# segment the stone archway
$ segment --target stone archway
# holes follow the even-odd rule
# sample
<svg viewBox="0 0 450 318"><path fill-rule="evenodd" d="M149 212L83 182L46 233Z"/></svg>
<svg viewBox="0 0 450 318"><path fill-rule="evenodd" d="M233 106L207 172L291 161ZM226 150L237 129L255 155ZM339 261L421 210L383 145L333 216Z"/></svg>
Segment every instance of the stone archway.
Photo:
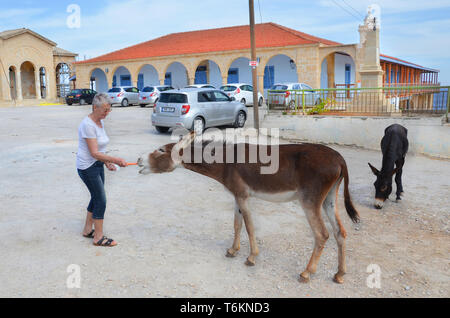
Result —
<svg viewBox="0 0 450 318"><path fill-rule="evenodd" d="M217 88L220 88L222 85L222 77L220 68L217 63L212 60L207 60L201 61L198 65L195 72L195 77L194 84L208 84L212 85Z"/></svg>
<svg viewBox="0 0 450 318"><path fill-rule="evenodd" d="M108 82L106 74L102 69L99 68L95 68L97 69L92 70L90 77L90 88L95 91L99 93L105 93L109 90Z"/></svg>
<svg viewBox="0 0 450 318"><path fill-rule="evenodd" d="M60 98L65 98L70 92L70 77L71 71L69 65L65 63L59 63L56 68L56 77L57 97Z"/></svg>
<svg viewBox="0 0 450 318"><path fill-rule="evenodd" d="M113 81L111 86L113 87L124 86L133 86L132 76L130 71L129 71L127 67L123 66L119 66L114 70L112 79Z"/></svg>
<svg viewBox="0 0 450 318"><path fill-rule="evenodd" d="M187 68L181 63L179 62L173 62L168 65L164 74L165 74L165 79L164 84L166 85L170 85L175 88L182 88L190 84L189 81L189 76Z"/></svg>
<svg viewBox="0 0 450 318"><path fill-rule="evenodd" d="M270 58L264 66L264 91L268 90L272 85L276 83L280 83L297 82L298 80L297 66L295 60L289 56L285 54L276 54Z"/></svg>
<svg viewBox="0 0 450 318"><path fill-rule="evenodd" d="M27 61L21 65L20 70L21 83L22 93L22 98L25 99L34 99L37 97L36 92L36 85L35 68L34 66L31 62Z"/></svg>
<svg viewBox="0 0 450 318"><path fill-rule="evenodd" d="M339 51L335 51L330 53L324 57L321 61L321 76L320 83L321 88L355 88L357 85L357 80L356 63L353 57L348 53Z"/></svg>
<svg viewBox="0 0 450 318"><path fill-rule="evenodd" d="M145 87L150 86L158 86L160 83L159 75L157 70L153 65L149 64L145 64L140 67L138 72L137 79L137 87L140 91L141 90Z"/></svg>

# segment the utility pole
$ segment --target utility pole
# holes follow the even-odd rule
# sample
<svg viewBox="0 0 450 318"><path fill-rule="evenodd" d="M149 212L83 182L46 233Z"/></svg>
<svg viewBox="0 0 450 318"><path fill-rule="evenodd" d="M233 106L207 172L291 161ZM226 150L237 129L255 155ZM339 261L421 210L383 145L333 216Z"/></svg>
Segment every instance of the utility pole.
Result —
<svg viewBox="0 0 450 318"><path fill-rule="evenodd" d="M257 66L252 64L252 70L253 92L253 100L254 122L254 127L259 133L259 120L258 97L258 93L257 70ZM257 60L256 53L255 32L254 27L255 23L254 14L254 0L249 0L249 4L250 26L251 50L251 62L255 63Z"/></svg>

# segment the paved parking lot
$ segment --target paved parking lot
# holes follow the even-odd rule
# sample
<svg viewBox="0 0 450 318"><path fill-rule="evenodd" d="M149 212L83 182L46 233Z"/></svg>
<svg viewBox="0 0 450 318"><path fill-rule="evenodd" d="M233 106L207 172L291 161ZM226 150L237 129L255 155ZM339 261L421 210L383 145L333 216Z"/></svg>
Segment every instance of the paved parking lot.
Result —
<svg viewBox="0 0 450 318"><path fill-rule="evenodd" d="M350 189L353 200L362 217L362 224L355 225L347 218L341 195L339 199L340 214L348 233L347 246L348 271L344 285L333 284L332 279L337 267L336 244L332 236L327 243L316 273L309 284L301 284L296 280L309 259L313 243L309 227L299 205L295 202L279 204L253 200L251 204L260 251L256 266L251 268L244 265L249 250L247 235L242 234L242 249L234 260L225 257L226 249L231 246L233 235L233 198L215 181L183 169L177 170L170 174L141 176L133 166L116 172L106 172L106 187L108 202L104 232L119 242L119 246L109 249L94 247L91 240L82 237L81 233L89 194L76 173L77 127L90 110L90 106L50 106L38 107L0 108L0 199L1 205L0 222L1 257L0 262L0 297L24 296L43 297L380 297L450 297L449 226L450 162L418 156L408 156L404 171L405 199L399 203L390 201L382 211L372 209L374 179L366 162L381 166L380 152L347 147L331 146L345 156L350 172ZM109 153L132 161L170 140L170 135L159 135L150 125L150 108L131 107L114 109L105 122L110 140ZM376 264L380 268L381 288L369 288L367 283L369 264ZM71 274L68 269L71 264L79 266L81 273L81 288L68 288L67 281Z"/></svg>

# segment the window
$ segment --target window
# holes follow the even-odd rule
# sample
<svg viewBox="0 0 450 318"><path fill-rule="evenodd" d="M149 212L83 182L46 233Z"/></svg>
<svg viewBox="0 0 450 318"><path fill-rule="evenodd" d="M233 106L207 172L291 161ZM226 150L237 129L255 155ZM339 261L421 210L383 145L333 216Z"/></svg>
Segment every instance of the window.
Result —
<svg viewBox="0 0 450 318"><path fill-rule="evenodd" d="M274 90L287 90L288 88L288 86L286 85L274 85L269 89Z"/></svg>
<svg viewBox="0 0 450 318"><path fill-rule="evenodd" d="M264 76L264 89L270 88L270 87L274 85L274 66L267 66L265 67Z"/></svg>
<svg viewBox="0 0 450 318"><path fill-rule="evenodd" d="M119 88L113 88L109 90L108 93L117 93L121 92L121 89Z"/></svg>
<svg viewBox="0 0 450 318"><path fill-rule="evenodd" d="M146 92L153 92L154 90L154 88L152 87L146 87L141 91Z"/></svg>
<svg viewBox="0 0 450 318"><path fill-rule="evenodd" d="M167 85L171 85L172 83L172 74L171 72L167 72L165 75L165 79L164 84Z"/></svg>
<svg viewBox="0 0 450 318"><path fill-rule="evenodd" d="M219 91L214 91L215 100L219 102L228 101L230 100L228 96L223 93Z"/></svg>
<svg viewBox="0 0 450 318"><path fill-rule="evenodd" d="M302 88L305 90L312 90L312 87L308 86L310 85L302 84Z"/></svg>
<svg viewBox="0 0 450 318"><path fill-rule="evenodd" d="M213 93L212 95L212 92L201 92L199 93L198 94L198 102L210 102L215 101L215 97Z"/></svg>
<svg viewBox="0 0 450 318"><path fill-rule="evenodd" d="M160 98L160 102L163 103L187 103L188 101L187 95L178 93L162 93Z"/></svg>
<svg viewBox="0 0 450 318"><path fill-rule="evenodd" d="M224 86L222 86L221 89L222 90L226 92L233 91L234 91L238 88L236 86L228 85Z"/></svg>
<svg viewBox="0 0 450 318"><path fill-rule="evenodd" d="M230 83L238 83L239 81L239 69L237 68L230 68L228 72L228 77L227 82Z"/></svg>
<svg viewBox="0 0 450 318"><path fill-rule="evenodd" d="M115 74L113 77L113 81L112 86L115 87L117 86L117 78Z"/></svg>
<svg viewBox="0 0 450 318"><path fill-rule="evenodd" d="M139 74L138 77L138 81L137 85L140 91L141 90L142 90L144 86L144 74Z"/></svg>
<svg viewBox="0 0 450 318"><path fill-rule="evenodd" d="M119 85L123 86L127 86L131 85L131 76L129 75L121 75L120 78L120 82L121 84Z"/></svg>
<svg viewBox="0 0 450 318"><path fill-rule="evenodd" d="M132 90L133 93L139 93L139 89L135 87L133 87Z"/></svg>
<svg viewBox="0 0 450 318"><path fill-rule="evenodd" d="M294 84L296 85L293 85L292 89L296 90L300 90L301 88L299 84Z"/></svg>

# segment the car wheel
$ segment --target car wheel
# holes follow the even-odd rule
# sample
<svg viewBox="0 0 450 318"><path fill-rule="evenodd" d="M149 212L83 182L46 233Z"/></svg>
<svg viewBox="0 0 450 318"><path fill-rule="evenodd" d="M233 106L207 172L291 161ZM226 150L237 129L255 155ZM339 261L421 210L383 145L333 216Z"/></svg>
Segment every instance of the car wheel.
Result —
<svg viewBox="0 0 450 318"><path fill-rule="evenodd" d="M144 108L145 106L146 108L146 104L140 104L140 107Z"/></svg>
<svg viewBox="0 0 450 318"><path fill-rule="evenodd" d="M127 99L123 99L121 103L122 108L123 107L125 107L129 106L129 103Z"/></svg>
<svg viewBox="0 0 450 318"><path fill-rule="evenodd" d="M167 133L169 129L169 127L155 126L156 130L160 133Z"/></svg>
<svg viewBox="0 0 450 318"><path fill-rule="evenodd" d="M200 117L196 117L194 120L192 129L196 134L197 135L202 135L205 128L204 120Z"/></svg>
<svg viewBox="0 0 450 318"><path fill-rule="evenodd" d="M71 103L66 103L70 106L73 104Z"/></svg>
<svg viewBox="0 0 450 318"><path fill-rule="evenodd" d="M236 119L234 125L235 128L240 128L244 127L246 120L246 115L243 111L239 111L239 112L236 117Z"/></svg>
<svg viewBox="0 0 450 318"><path fill-rule="evenodd" d="M244 97L242 100L241 98L241 103L245 106L246 105L246 101Z"/></svg>
<svg viewBox="0 0 450 318"><path fill-rule="evenodd" d="M86 103L84 99L80 99L80 105L85 105Z"/></svg>
<svg viewBox="0 0 450 318"><path fill-rule="evenodd" d="M263 104L263 98L262 97L259 99L258 106L262 106Z"/></svg>

